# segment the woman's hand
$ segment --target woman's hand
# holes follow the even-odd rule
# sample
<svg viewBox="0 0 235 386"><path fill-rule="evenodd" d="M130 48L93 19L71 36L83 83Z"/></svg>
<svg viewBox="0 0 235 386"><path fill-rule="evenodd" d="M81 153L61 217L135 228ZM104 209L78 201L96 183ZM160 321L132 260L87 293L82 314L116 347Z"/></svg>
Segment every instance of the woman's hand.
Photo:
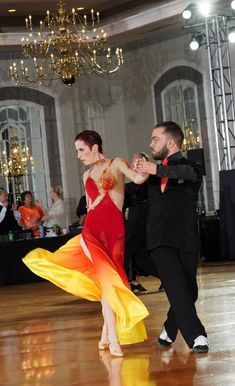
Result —
<svg viewBox="0 0 235 386"><path fill-rule="evenodd" d="M106 194L100 194L93 202L89 202L88 209L87 207L88 211L90 210L94 210L94 209L103 199L105 195Z"/></svg>
<svg viewBox="0 0 235 386"><path fill-rule="evenodd" d="M140 159L140 158L136 160L135 165L135 169L133 169L139 172L139 173L144 174L146 173L151 175L155 175L157 171L157 164L156 164L152 162L146 161L144 158Z"/></svg>

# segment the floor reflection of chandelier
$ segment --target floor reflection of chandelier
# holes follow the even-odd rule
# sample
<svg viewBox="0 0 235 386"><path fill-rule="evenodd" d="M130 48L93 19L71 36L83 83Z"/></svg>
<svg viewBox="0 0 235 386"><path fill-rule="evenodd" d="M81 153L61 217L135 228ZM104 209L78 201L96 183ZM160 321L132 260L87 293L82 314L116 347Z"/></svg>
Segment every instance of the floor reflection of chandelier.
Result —
<svg viewBox="0 0 235 386"><path fill-rule="evenodd" d="M89 18L86 14L82 16L73 8L70 14L66 13L63 1L59 1L57 14L52 14L48 10L44 21L40 21L40 25L37 32L33 31L31 14L26 20L26 27L29 32L29 36L21 39L22 49L25 56L32 60L29 66L22 59L19 65L15 62L10 66L10 71L12 79L17 83L32 85L33 83L48 84L54 79L59 79L64 83L71 86L80 75L95 73L98 74L110 74L116 72L123 62L122 49L117 47L114 55L108 46L107 35L100 26L99 12L95 13L92 8Z"/></svg>

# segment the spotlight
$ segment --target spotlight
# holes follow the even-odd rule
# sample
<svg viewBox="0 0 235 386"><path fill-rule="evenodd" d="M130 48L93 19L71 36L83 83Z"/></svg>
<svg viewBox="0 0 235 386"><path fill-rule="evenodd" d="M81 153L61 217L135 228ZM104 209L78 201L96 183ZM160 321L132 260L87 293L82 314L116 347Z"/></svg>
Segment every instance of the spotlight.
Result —
<svg viewBox="0 0 235 386"><path fill-rule="evenodd" d="M210 8L211 8L209 3L205 2L201 2L203 3L200 3L198 7L199 11L202 15L206 17L208 16L210 12Z"/></svg>
<svg viewBox="0 0 235 386"><path fill-rule="evenodd" d="M228 38L229 42L234 43L235 43L235 27L231 27L228 32Z"/></svg>
<svg viewBox="0 0 235 386"><path fill-rule="evenodd" d="M231 3L231 7L234 11L235 9L235 0L233 0Z"/></svg>
<svg viewBox="0 0 235 386"><path fill-rule="evenodd" d="M197 33L193 35L189 45L191 50L195 51L202 45L203 41L203 34L199 33Z"/></svg>
<svg viewBox="0 0 235 386"><path fill-rule="evenodd" d="M196 7L195 4L191 4L183 11L182 15L185 20L189 20L192 16L193 15L193 11L194 11Z"/></svg>

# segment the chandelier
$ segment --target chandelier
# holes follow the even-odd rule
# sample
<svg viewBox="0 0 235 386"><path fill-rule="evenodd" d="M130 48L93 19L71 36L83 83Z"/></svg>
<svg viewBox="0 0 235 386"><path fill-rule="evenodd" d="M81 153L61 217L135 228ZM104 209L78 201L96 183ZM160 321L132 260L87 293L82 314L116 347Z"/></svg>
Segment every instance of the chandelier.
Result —
<svg viewBox="0 0 235 386"><path fill-rule="evenodd" d="M187 127L184 130L184 141L183 139L182 149L184 152L189 150L192 149L198 148L200 144L200 140L198 131L197 129L195 134L192 129L193 128Z"/></svg>
<svg viewBox="0 0 235 386"><path fill-rule="evenodd" d="M76 12L74 7L70 13L66 13L64 1L59 1L58 6L57 14L51 14L48 9L45 19L41 21L38 30L33 32L32 16L30 15L25 19L28 36L21 39L21 44L23 53L26 58L30 59L31 63L29 66L22 59L18 65L15 61L10 67L11 78L18 84L32 85L36 83L49 85L52 80L59 79L66 85L72 85L79 76L95 73L99 75L115 73L123 63L122 48L116 48L115 53L113 53L108 45L106 32L100 27L100 21L99 12L95 13L92 8L88 17L85 13L83 16Z"/></svg>
<svg viewBox="0 0 235 386"><path fill-rule="evenodd" d="M21 150L18 143L13 143L10 147L8 155L7 154L8 152L5 150L2 151L2 154L0 154L0 174L6 177L21 177L26 174L27 174L30 168L33 169L34 167L34 162L33 158L29 153L29 148L24 146Z"/></svg>

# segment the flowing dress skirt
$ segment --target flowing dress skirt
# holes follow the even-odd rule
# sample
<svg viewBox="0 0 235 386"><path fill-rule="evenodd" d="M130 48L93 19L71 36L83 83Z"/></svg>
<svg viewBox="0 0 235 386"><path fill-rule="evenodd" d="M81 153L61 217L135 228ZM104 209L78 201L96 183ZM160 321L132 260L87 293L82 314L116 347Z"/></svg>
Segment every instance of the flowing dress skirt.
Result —
<svg viewBox="0 0 235 386"><path fill-rule="evenodd" d="M96 208L88 213L83 229L82 234L78 235L71 239L63 246L53 253L39 248L29 252L23 260L26 265L36 274L52 282L66 291L76 296L87 299L91 301L100 301L103 294L116 315L116 325L117 333L120 344L130 344L140 342L147 338L143 319L148 315L148 311L142 302L130 291L128 283L123 267L124 243L124 234L123 217L121 212L114 204L108 195L104 200L99 203Z"/></svg>

